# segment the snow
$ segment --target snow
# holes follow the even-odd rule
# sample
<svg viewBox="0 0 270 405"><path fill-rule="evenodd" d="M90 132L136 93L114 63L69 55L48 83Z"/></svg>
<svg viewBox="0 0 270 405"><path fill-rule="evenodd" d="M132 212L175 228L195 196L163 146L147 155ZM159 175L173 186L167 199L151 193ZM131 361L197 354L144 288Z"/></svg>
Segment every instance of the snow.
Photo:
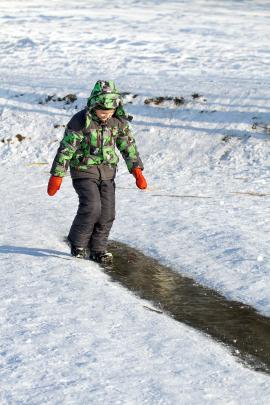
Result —
<svg viewBox="0 0 270 405"><path fill-rule="evenodd" d="M252 129L254 122L269 124L270 117L268 100L270 55L268 43L269 33L270 6L268 1L212 1L200 0L186 1L130 0L126 2L55 0L46 5L39 0L1 0L0 5L0 62L1 85L0 92L1 220L0 237L1 283L0 392L1 404L228 404L267 404L270 400L269 376L247 369L232 356L229 350L201 333L162 314L147 311L142 301L104 275L96 265L71 259L63 238L67 233L77 207L77 200L68 176L56 197L49 198L46 193L49 167L63 133L62 127L77 110L83 107L96 79L114 79L122 91L138 94L136 98L127 96L127 109L134 117L133 126L149 186L145 193L137 189L122 160L117 177L117 216L111 235L112 239L126 242L201 283L215 289L228 298L249 304L265 315L270 315L269 266L269 133L262 128ZM144 104L144 99L158 96L184 97L185 105L175 106L170 100L157 106ZM63 102L45 102L47 95L62 97L71 93L77 94L78 102L68 105ZM195 92L202 97L193 98Z"/></svg>

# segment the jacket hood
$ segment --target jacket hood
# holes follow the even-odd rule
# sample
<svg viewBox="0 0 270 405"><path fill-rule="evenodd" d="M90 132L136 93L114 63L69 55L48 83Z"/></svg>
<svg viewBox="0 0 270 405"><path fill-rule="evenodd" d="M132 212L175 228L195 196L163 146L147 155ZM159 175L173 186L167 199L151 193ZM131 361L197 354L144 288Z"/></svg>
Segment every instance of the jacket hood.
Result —
<svg viewBox="0 0 270 405"><path fill-rule="evenodd" d="M108 81L98 80L95 85L89 97L87 102L87 106L90 111L98 108L103 109L116 109L114 116L118 118L123 118L131 120L129 115L127 115L123 107L123 99L119 91L116 87L114 81L110 80Z"/></svg>

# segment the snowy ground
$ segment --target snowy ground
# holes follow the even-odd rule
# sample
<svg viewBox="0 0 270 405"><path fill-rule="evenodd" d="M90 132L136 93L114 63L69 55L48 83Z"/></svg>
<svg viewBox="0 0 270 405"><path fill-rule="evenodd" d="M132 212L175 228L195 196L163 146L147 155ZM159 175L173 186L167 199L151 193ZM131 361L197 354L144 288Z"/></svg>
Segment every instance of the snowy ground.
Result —
<svg viewBox="0 0 270 405"><path fill-rule="evenodd" d="M53 125L65 125L77 108L83 107L93 84L100 78L114 79L122 91L138 94L126 108L134 117L133 124L150 191L140 192L122 162L117 177L117 217L111 236L159 258L162 262L231 298L250 304L266 315L270 315L269 264L269 134L262 128L252 129L252 124L269 125L270 115L268 99L270 55L268 41L270 30L270 6L268 1L126 1L52 1L46 6L40 1L1 1L0 5L0 76L0 156L2 160L0 181L2 200L0 211L1 309L0 397L3 404L185 404L268 404L270 400L269 377L246 369L231 356L228 350L203 335L164 316L146 311L142 302L127 291L113 283L92 264L71 260L63 241L76 210L77 201L68 176L59 194L50 199L46 194L49 165L39 166L35 163L51 163L64 129ZM169 102L157 106L144 104L144 98L154 96L184 96L185 104L178 107ZM67 106L62 102L45 102L47 95L63 96L73 92L79 97L76 103ZM167 194L205 196L212 198L173 198ZM264 194L260 196L245 194L250 192ZM18 134L26 137L20 143ZM202 96L193 98L194 92Z"/></svg>

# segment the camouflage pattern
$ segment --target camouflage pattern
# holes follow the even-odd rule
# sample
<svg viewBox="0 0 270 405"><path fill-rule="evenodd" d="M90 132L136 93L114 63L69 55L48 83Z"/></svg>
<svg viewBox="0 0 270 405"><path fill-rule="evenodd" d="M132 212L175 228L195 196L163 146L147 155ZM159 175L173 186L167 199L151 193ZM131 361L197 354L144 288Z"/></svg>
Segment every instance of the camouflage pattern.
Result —
<svg viewBox="0 0 270 405"><path fill-rule="evenodd" d="M88 100L87 104L90 109L95 106L99 105L103 108L108 109L114 109L118 107L122 101L122 98L113 81L98 81L95 85Z"/></svg>
<svg viewBox="0 0 270 405"><path fill-rule="evenodd" d="M129 122L127 120L127 116L123 108L120 94L112 81L98 81L95 86L88 100L87 108L81 111L74 116L68 124L54 160L51 171L51 175L64 177L70 165L71 171L71 176L74 171L83 173L87 173L88 170L95 165L106 164L116 168L119 160L115 150L115 145L121 153L126 163L128 170L131 172L133 168L137 167L144 168L138 152ZM114 116L106 121L106 123L101 122L95 114L95 109L100 108L116 109Z"/></svg>
<svg viewBox="0 0 270 405"><path fill-rule="evenodd" d="M99 80L95 85L87 102L87 107L88 105L89 110L96 108L107 109L116 109L114 116L118 118L124 118L129 119L129 116L125 112L123 108L123 101L122 97L120 93L116 87L114 82L111 80L107 81L103 81Z"/></svg>

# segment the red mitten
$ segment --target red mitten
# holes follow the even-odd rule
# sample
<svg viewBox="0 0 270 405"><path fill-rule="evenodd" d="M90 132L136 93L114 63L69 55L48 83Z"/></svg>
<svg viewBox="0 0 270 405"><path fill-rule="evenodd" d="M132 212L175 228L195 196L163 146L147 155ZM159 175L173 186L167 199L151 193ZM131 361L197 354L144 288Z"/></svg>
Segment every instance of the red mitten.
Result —
<svg viewBox="0 0 270 405"><path fill-rule="evenodd" d="M132 173L136 179L136 183L137 187L141 189L145 189L147 188L147 184L146 180L143 175L142 172L141 168L134 168L132 171Z"/></svg>
<svg viewBox="0 0 270 405"><path fill-rule="evenodd" d="M62 177L52 176L54 175L52 175L49 180L48 185L47 191L49 196L53 196L60 188L62 181Z"/></svg>

